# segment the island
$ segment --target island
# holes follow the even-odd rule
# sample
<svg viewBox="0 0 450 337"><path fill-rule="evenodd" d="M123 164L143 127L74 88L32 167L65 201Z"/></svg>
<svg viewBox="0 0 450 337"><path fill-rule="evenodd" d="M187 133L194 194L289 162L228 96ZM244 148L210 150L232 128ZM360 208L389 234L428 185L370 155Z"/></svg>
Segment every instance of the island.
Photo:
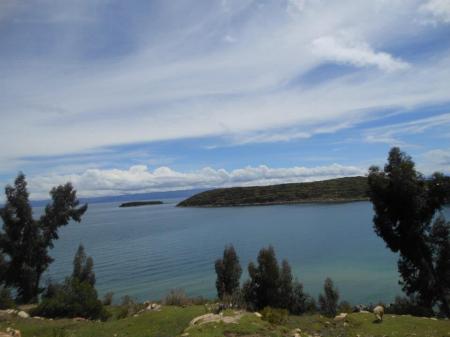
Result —
<svg viewBox="0 0 450 337"><path fill-rule="evenodd" d="M265 186L221 188L211 190L199 193L179 203L177 206L182 207L217 207L240 206L250 206L320 202L340 202L363 201L368 200L368 184L367 177L358 176L356 177L346 177L313 182L293 183Z"/></svg>
<svg viewBox="0 0 450 337"><path fill-rule="evenodd" d="M133 207L151 205L159 205L164 203L161 201L134 201L132 202L127 202L123 203L118 207Z"/></svg>

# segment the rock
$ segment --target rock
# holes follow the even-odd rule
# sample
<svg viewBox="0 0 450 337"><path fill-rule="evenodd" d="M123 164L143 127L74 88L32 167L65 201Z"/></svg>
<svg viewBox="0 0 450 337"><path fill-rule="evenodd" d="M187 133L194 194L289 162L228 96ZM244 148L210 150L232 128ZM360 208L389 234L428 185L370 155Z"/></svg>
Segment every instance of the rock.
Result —
<svg viewBox="0 0 450 337"><path fill-rule="evenodd" d="M293 337L300 337L302 336L298 333L294 333Z"/></svg>
<svg viewBox="0 0 450 337"><path fill-rule="evenodd" d="M376 318L376 320L381 321L382 321L384 313L384 307L379 305L380 306L376 306L373 310L373 312Z"/></svg>
<svg viewBox="0 0 450 337"><path fill-rule="evenodd" d="M83 321L87 321L87 319L82 317L76 317L72 319L74 320L72 321L79 321L79 322Z"/></svg>
<svg viewBox="0 0 450 337"><path fill-rule="evenodd" d="M254 312L255 316L256 316L260 318L262 317L262 314L258 312Z"/></svg>
<svg viewBox="0 0 450 337"><path fill-rule="evenodd" d="M432 320L436 320L437 322L438 319L434 317L429 318Z"/></svg>
<svg viewBox="0 0 450 337"><path fill-rule="evenodd" d="M347 322L344 322L343 326L346 327L349 325Z"/></svg>
<svg viewBox="0 0 450 337"><path fill-rule="evenodd" d="M27 312L23 311L19 311L17 314L18 317L23 318L29 318L30 316Z"/></svg>
<svg viewBox="0 0 450 337"><path fill-rule="evenodd" d="M38 316L34 316L31 318L41 320L45 320L45 318L43 317Z"/></svg>
<svg viewBox="0 0 450 337"><path fill-rule="evenodd" d="M6 313L11 314L17 314L18 312L18 310L12 309L9 309L5 310Z"/></svg>
<svg viewBox="0 0 450 337"><path fill-rule="evenodd" d="M342 313L338 315L333 319L336 321L340 321L345 320L348 314L346 313Z"/></svg>
<svg viewBox="0 0 450 337"><path fill-rule="evenodd" d="M6 328L7 336L16 337L21 337L21 333L20 330L17 330L9 327L7 329Z"/></svg>

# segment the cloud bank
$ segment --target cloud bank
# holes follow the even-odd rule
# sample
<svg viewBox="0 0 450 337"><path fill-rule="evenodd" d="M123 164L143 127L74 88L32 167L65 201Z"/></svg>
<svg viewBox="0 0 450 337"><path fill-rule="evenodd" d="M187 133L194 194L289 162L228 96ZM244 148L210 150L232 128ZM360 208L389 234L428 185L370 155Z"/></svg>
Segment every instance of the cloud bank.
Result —
<svg viewBox="0 0 450 337"><path fill-rule="evenodd" d="M106 170L96 169L89 169L80 174L64 175L53 175L29 177L29 186L32 198L39 199L48 197L48 191L54 186L69 181L73 183L77 190L79 196L85 197L119 195L123 194L203 188L262 185L323 180L338 177L364 175L366 171L356 167L333 164L327 166L309 167L271 168L267 166L249 167L228 171L224 169L215 169L208 167L192 172L180 172L167 167L161 167L151 170L146 165L136 165L125 170L113 169Z"/></svg>

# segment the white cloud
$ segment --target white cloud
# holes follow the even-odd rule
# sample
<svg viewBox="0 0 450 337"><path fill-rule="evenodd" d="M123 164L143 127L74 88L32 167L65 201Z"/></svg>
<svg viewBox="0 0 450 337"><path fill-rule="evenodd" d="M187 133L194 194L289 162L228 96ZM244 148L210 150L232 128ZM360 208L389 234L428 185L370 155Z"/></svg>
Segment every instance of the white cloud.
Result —
<svg viewBox="0 0 450 337"><path fill-rule="evenodd" d="M0 147L0 162L13 163L24 157L74 153L114 145L192 137L221 136L234 142L284 141L317 134L330 125L353 125L354 121L379 118L384 107L410 107L449 101L450 58L441 55L409 65L393 55L378 51L402 38L414 38L425 28L414 21L418 6L416 1L318 1L296 2L301 7L296 16L290 16L278 2L268 2L263 8L250 1L228 1L217 2L162 1L154 13L156 20L144 16L123 27L128 40L111 41L103 37L117 36L104 27L111 27L101 8L92 8L86 0L75 17L87 17L96 24L88 26L79 20L57 20L57 27L37 24L24 35L31 37L28 45L19 39L9 49L19 54L0 64L2 79L0 86L0 141L9 145ZM318 68L325 60L353 64L359 67L354 73L313 84L290 85ZM57 9L46 1L40 1L36 8L29 6L29 12L37 11L42 21L71 14L63 3ZM335 34L342 31L353 32L359 39L347 39ZM324 54L318 58L311 50L312 43ZM377 67L386 71L367 72L367 66ZM222 43L227 35L235 39L234 43ZM272 131L285 129L295 130L285 134ZM204 15L206 2L209 7L208 15ZM52 29L52 34L45 34L45 29ZM10 20L26 19L21 16ZM42 49L33 49L36 44Z"/></svg>
<svg viewBox="0 0 450 337"><path fill-rule="evenodd" d="M431 15L432 17L438 21L441 21L446 23L450 23L450 0L428 0L426 3L419 7L421 11Z"/></svg>
<svg viewBox="0 0 450 337"><path fill-rule="evenodd" d="M79 195L85 197L161 191L219 187L265 185L295 182L314 181L346 176L364 175L366 171L357 167L333 164L328 166L310 167L272 168L264 165L256 167L247 167L230 171L223 169L215 169L208 167L192 172L179 172L167 167L160 167L152 171L146 165L139 165L133 166L126 170L112 169L89 169L80 174L32 176L28 178L32 199L46 198L50 189L56 185L71 181L77 190Z"/></svg>
<svg viewBox="0 0 450 337"><path fill-rule="evenodd" d="M419 170L420 170L427 174L430 174L437 171L442 172L446 174L450 174L450 149L433 149L422 154L420 163L418 166Z"/></svg>
<svg viewBox="0 0 450 337"><path fill-rule="evenodd" d="M371 143L384 143L399 146L406 146L410 145L401 140L400 138L407 135L421 134L430 129L450 127L450 112L430 117L418 119L413 121L393 124L386 126L379 127L366 130L364 137L365 141Z"/></svg>
<svg viewBox="0 0 450 337"><path fill-rule="evenodd" d="M332 36L322 36L322 37L315 39L312 44L314 53L325 60L343 64L350 64L358 67L375 66L384 71L391 72L399 70L403 70L409 68L409 64L399 59L394 58L390 54L383 52L377 52L372 49L368 43L343 36L337 38Z"/></svg>

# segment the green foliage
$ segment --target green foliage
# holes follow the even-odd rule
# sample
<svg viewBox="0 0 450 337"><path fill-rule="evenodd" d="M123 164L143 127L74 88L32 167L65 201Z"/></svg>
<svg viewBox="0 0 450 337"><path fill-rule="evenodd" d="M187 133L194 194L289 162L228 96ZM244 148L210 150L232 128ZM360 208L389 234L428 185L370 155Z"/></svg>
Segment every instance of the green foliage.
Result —
<svg viewBox="0 0 450 337"><path fill-rule="evenodd" d="M10 308L14 308L16 306L12 296L11 291L9 288L4 287L0 287L0 308L1 310Z"/></svg>
<svg viewBox="0 0 450 337"><path fill-rule="evenodd" d="M338 290L334 286L333 281L329 278L327 278L324 283L324 293L319 295L319 308L321 313L325 316L329 317L333 317L336 315L339 298L339 294Z"/></svg>
<svg viewBox="0 0 450 337"><path fill-rule="evenodd" d="M102 301L104 305L108 305L106 306L112 305L114 293L112 292L107 292L104 296Z"/></svg>
<svg viewBox="0 0 450 337"><path fill-rule="evenodd" d="M302 284L297 280L293 280L291 268L287 260L282 261L281 268L278 263L273 247L269 246L270 247L261 249L258 255L258 266L251 262L248 267L250 279L244 282L242 289L243 297L246 303L247 308L251 310L259 310L265 307L269 307L286 309L290 312L296 314L301 314L308 311L315 311L315 302L311 297L304 293Z"/></svg>
<svg viewBox="0 0 450 337"><path fill-rule="evenodd" d="M117 319L122 319L133 315L136 314L145 308L145 305L137 302L131 297L127 295L123 297L122 296L121 306L120 304L120 309L116 316Z"/></svg>
<svg viewBox="0 0 450 337"><path fill-rule="evenodd" d="M249 205L270 204L289 203L319 201L335 201L364 200L368 200L368 193L367 178L363 177L348 177L314 182L285 184L266 186L223 188L203 192L195 195L179 203L178 206L188 207L193 206L230 206Z"/></svg>
<svg viewBox="0 0 450 337"><path fill-rule="evenodd" d="M80 280L76 278L67 278L63 285L57 287L56 292L50 297L44 298L41 302L32 312L33 315L51 318L64 318L83 317L89 319L98 319L103 320L107 319L109 315L97 297L97 293L94 287L87 282L80 282Z"/></svg>
<svg viewBox="0 0 450 337"><path fill-rule="evenodd" d="M430 317L434 315L433 311L429 308L421 306L414 297L403 297L397 296L394 303L389 306L385 308L386 313L400 315L411 315L421 317Z"/></svg>
<svg viewBox="0 0 450 337"><path fill-rule="evenodd" d="M298 315L308 312L316 312L316 306L314 298L304 293L303 284L295 280L292 285L292 293L291 297L292 299L290 303L289 311L293 314Z"/></svg>
<svg viewBox="0 0 450 337"><path fill-rule="evenodd" d="M6 204L0 211L0 216L3 221L3 231L0 235L0 282L9 287L15 288L19 302L25 303L36 301L40 291L39 284L42 275L53 260L48 254L48 250L53 248L53 241L58 239L58 228L67 225L71 219L78 222L87 209L87 205L80 207L75 191L70 183L53 188L50 192L52 202L46 206L44 213L38 220L33 219L26 179L21 172L15 180L13 187L9 185L5 188Z"/></svg>
<svg viewBox="0 0 450 337"><path fill-rule="evenodd" d="M93 271L93 261L92 257L87 257L84 249L83 245L80 244L74 258L73 263L73 270L72 277L77 279L81 282L88 282L92 286L94 286L96 281L95 274Z"/></svg>
<svg viewBox="0 0 450 337"><path fill-rule="evenodd" d="M258 265L256 265L252 262L249 263L248 270L250 281L244 288L246 291L245 297L250 306L257 310L261 309L267 306L278 307L278 302L280 270L273 247L269 246L268 248L262 248L258 255Z"/></svg>
<svg viewBox="0 0 450 337"><path fill-rule="evenodd" d="M262 315L262 319L272 324L279 325L284 324L287 320L289 312L285 309L276 309L278 308L265 307L261 312Z"/></svg>
<svg viewBox="0 0 450 337"><path fill-rule="evenodd" d="M240 281L240 277L242 273L242 269L239 262L239 258L237 255L233 245L230 245L225 247L223 254L223 258L216 260L215 265L215 269L217 276L216 283L216 287L219 299L223 299L225 295L231 296L233 294L239 289Z"/></svg>
<svg viewBox="0 0 450 337"><path fill-rule="evenodd" d="M339 303L338 309L339 313L351 313L353 312L353 308L349 302L347 301L343 301ZM386 307L384 304L383 307Z"/></svg>
<svg viewBox="0 0 450 337"><path fill-rule="evenodd" d="M416 171L414 161L398 148L392 148L389 153L388 162L382 171L377 167L371 167L369 171L369 178L370 197L375 211L374 222L374 230L386 243L393 252L399 253L398 267L402 278L402 286L407 295L415 297L421 307L425 307L431 309L438 306L445 315L450 317L450 306L449 302L450 294L450 224L441 216L436 218L436 214L441 208L448 197L448 178L437 172L427 181L421 173Z"/></svg>

